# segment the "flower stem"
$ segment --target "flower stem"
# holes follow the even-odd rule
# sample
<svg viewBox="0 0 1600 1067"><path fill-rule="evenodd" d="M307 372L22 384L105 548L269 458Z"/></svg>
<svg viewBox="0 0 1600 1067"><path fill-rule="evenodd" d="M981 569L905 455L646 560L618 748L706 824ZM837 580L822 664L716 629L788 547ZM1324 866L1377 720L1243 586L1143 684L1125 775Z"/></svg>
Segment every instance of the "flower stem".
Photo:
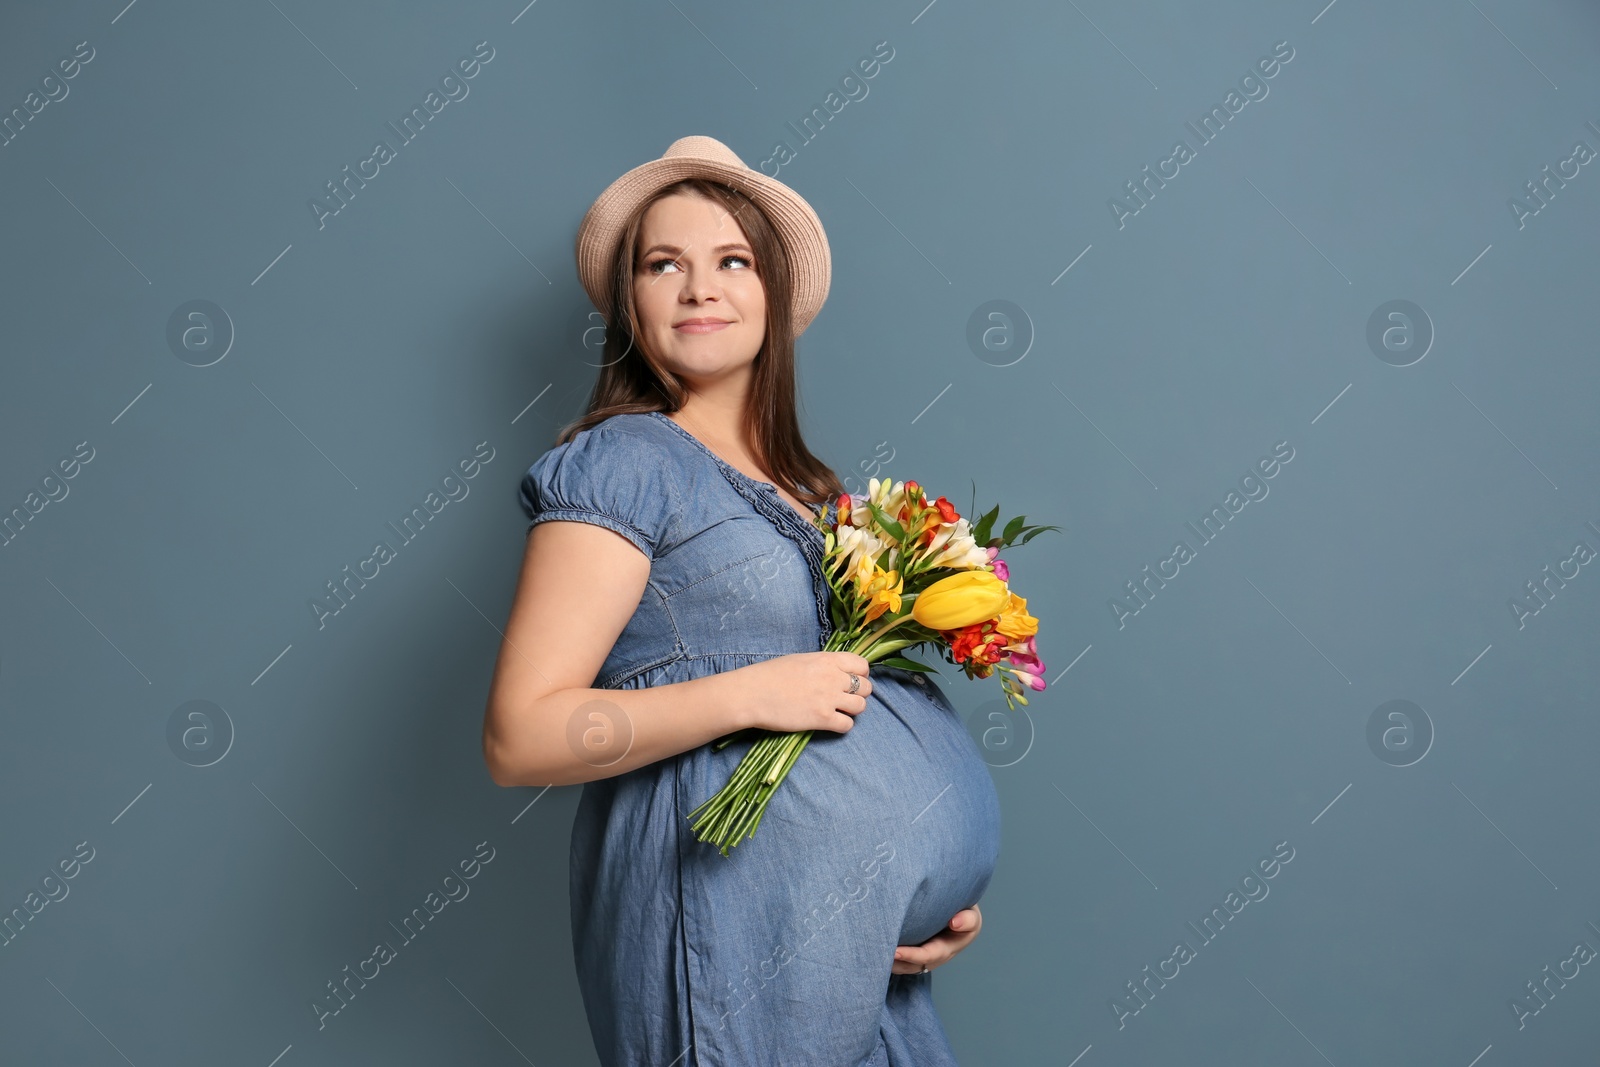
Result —
<svg viewBox="0 0 1600 1067"><path fill-rule="evenodd" d="M876 629L857 641L850 650L859 654L862 650L869 649L885 634L899 626L913 619L911 614L907 613Z"/></svg>
<svg viewBox="0 0 1600 1067"><path fill-rule="evenodd" d="M714 745L715 752L749 735L758 735L724 786L690 813L689 820L698 840L714 844L725 858L733 846L754 835L772 798L816 731L781 733L751 728L720 738ZM883 642L882 637L913 618L908 612L863 635L857 626L832 632L822 650L883 653L901 645L901 641ZM849 621L855 621L856 613L852 611Z"/></svg>

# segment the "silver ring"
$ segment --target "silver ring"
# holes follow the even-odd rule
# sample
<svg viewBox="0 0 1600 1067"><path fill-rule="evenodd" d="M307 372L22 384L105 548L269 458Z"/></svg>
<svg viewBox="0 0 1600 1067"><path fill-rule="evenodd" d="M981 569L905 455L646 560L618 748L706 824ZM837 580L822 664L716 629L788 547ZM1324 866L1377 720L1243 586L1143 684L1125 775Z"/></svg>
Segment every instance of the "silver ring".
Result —
<svg viewBox="0 0 1600 1067"><path fill-rule="evenodd" d="M925 963L918 975L930 973L930 969Z"/></svg>
<svg viewBox="0 0 1600 1067"><path fill-rule="evenodd" d="M859 692L861 677L850 673L851 683L847 691L850 695Z"/></svg>

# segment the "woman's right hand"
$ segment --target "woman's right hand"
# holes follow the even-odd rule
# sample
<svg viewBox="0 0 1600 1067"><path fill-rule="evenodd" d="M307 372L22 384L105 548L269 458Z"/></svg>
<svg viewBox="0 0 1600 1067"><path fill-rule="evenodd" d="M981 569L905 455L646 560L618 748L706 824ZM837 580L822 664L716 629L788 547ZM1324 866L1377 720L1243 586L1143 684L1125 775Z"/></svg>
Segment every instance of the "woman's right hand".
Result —
<svg viewBox="0 0 1600 1067"><path fill-rule="evenodd" d="M854 724L854 717L864 710L873 687L868 674L870 663L862 656L844 651L821 651L783 655L729 671L721 676L732 689L731 696L745 712L745 721L749 726L781 732L824 731L847 733ZM857 693L848 693L851 673L861 678Z"/></svg>

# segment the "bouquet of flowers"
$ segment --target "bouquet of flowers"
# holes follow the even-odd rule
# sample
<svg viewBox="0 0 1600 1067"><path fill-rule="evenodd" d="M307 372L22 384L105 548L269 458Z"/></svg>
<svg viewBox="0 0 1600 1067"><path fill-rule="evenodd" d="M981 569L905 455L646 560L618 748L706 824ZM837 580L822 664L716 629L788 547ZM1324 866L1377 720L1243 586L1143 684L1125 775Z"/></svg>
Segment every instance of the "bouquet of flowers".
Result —
<svg viewBox="0 0 1600 1067"><path fill-rule="evenodd" d="M988 678L998 672L1009 708L1028 702L1023 690L1044 690L1044 668L1036 647L1037 619L1026 612L1026 600L1008 589L1009 569L998 554L1057 526L1025 526L1025 515L1010 519L998 536L990 536L999 512L998 505L971 525L942 495L930 502L919 483L872 479L865 494L840 494L831 512L825 507L812 520L824 533L824 571L831 590L830 605L834 629L823 651L851 651L872 662L918 672L934 670L902 654L916 646L932 643L949 663L960 666L968 678ZM767 804L815 731L785 733L758 729L736 733L715 743L718 750L749 732L759 735L725 786L689 815L698 840L716 845L723 854L756 831Z"/></svg>

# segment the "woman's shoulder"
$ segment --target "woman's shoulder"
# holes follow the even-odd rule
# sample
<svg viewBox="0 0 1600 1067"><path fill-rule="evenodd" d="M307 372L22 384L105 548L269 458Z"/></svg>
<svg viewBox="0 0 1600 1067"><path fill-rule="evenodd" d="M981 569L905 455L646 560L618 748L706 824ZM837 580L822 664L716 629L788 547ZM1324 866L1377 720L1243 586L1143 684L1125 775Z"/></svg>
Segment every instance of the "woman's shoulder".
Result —
<svg viewBox="0 0 1600 1067"><path fill-rule="evenodd" d="M574 435L564 445L597 446L615 450L632 450L636 452L660 451L670 440L670 428L663 425L663 420L653 412L630 412L612 415Z"/></svg>
<svg viewBox="0 0 1600 1067"><path fill-rule="evenodd" d="M535 465L552 463L569 456L582 456L588 464L609 463L621 469L636 468L642 463L658 463L667 458L658 420L648 413L624 413L611 416L575 434L565 441L552 446L535 461Z"/></svg>
<svg viewBox="0 0 1600 1067"><path fill-rule="evenodd" d="M612 416L545 450L526 470L520 486L521 503L531 520L544 513L597 512L643 527L663 522L668 503L682 495L676 492L679 477L674 465L677 456L670 441L660 435L653 415L629 413Z"/></svg>
<svg viewBox="0 0 1600 1067"><path fill-rule="evenodd" d="M628 412L612 415L584 431L614 441L622 441L630 438L647 444L668 440L661 417L652 412Z"/></svg>

